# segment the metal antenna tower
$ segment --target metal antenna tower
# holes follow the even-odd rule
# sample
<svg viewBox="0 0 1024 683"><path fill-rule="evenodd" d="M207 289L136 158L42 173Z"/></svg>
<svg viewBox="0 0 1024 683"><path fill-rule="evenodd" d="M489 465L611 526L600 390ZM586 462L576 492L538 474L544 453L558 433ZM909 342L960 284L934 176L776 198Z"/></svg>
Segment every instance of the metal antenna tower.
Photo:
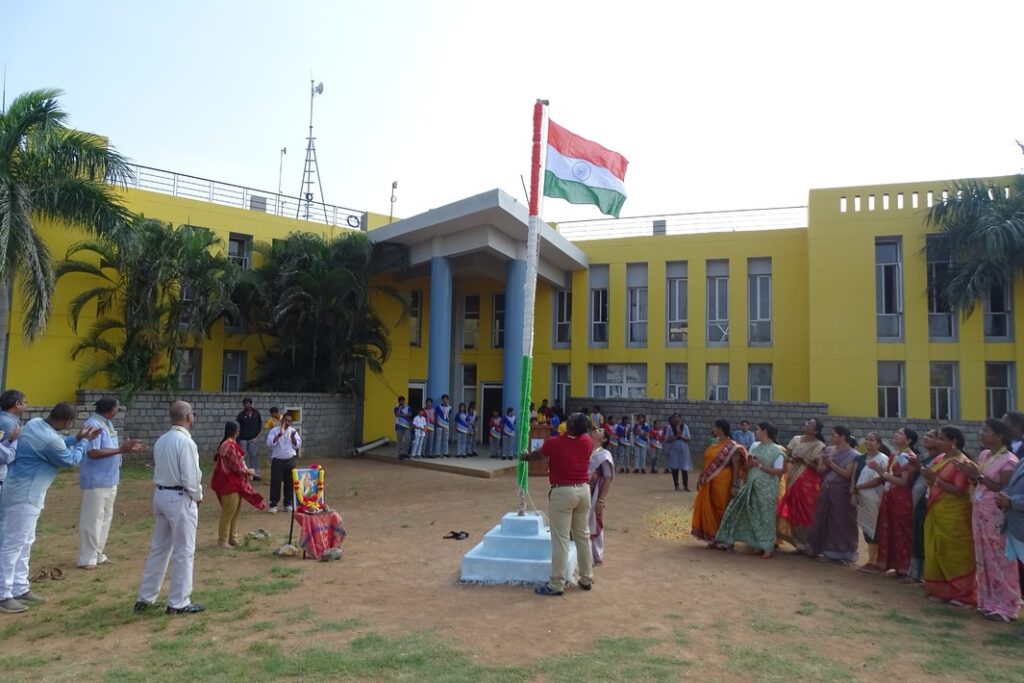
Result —
<svg viewBox="0 0 1024 683"><path fill-rule="evenodd" d="M329 223L323 191L321 178L318 167L313 132L313 107L314 97L323 93L323 83L316 83L311 78L310 85L310 109L309 130L302 182L300 186L300 201L297 206L296 219L302 212L304 220L310 220L310 214L314 201L313 187L314 177L320 193L320 204L323 210L325 223Z"/></svg>

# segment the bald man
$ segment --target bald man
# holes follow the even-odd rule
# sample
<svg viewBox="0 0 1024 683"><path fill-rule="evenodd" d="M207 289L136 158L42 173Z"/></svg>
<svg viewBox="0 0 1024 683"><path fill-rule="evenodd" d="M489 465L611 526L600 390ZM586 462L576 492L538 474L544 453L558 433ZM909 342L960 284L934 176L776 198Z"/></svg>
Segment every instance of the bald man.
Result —
<svg viewBox="0 0 1024 683"><path fill-rule="evenodd" d="M197 446L191 437L190 430L194 423L194 416L190 404L183 401L172 402L169 413L172 427L154 443L154 506L155 524L151 545L134 609L135 613L142 613L155 606L170 560L171 572L166 614L191 614L204 611L203 606L190 601L198 512L203 496Z"/></svg>

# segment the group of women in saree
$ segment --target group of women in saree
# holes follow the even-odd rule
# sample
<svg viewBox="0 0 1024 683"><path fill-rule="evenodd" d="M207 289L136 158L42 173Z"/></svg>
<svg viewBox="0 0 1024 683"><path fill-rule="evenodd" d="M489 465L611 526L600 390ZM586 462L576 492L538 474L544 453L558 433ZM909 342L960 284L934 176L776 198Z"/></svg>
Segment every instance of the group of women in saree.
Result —
<svg viewBox="0 0 1024 683"><path fill-rule="evenodd" d="M899 429L891 436L891 451L876 432L865 435L861 451L847 426L835 425L826 443L820 421L812 418L785 447L776 442L777 430L769 421L757 424L756 441L749 451L731 439L728 421L717 420L712 431L716 439L707 449L693 509L692 534L713 549L731 550L738 541L764 559L770 559L783 541L793 546L794 553L850 566L858 560L859 529L867 545L867 561L859 570L873 574L888 574L907 583L923 583L928 598L958 606L974 606L987 619L1004 622L1017 619L1021 601L1018 561L1024 558L1024 541L1007 532L1004 515L1024 515L1005 490L1012 481L1024 480L1024 465L1010 449L1016 435L1001 420L986 420L978 437L984 449L975 461L964 453L964 434L956 427L946 426L928 431L922 439L923 455L916 450L919 435L907 426Z"/></svg>

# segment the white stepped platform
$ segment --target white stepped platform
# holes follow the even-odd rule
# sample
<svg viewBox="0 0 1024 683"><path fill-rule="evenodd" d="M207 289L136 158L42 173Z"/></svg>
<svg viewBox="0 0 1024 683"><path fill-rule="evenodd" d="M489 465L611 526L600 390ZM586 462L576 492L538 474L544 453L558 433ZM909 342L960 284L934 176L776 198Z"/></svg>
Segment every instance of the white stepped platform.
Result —
<svg viewBox="0 0 1024 683"><path fill-rule="evenodd" d="M484 539L464 556L460 577L460 581L493 584L530 584L545 583L550 579L551 567L551 542L550 531L539 513L529 513L523 516L511 512L504 515L500 524L485 534ZM577 560L575 546L570 542L566 576L567 583L572 581L576 571Z"/></svg>

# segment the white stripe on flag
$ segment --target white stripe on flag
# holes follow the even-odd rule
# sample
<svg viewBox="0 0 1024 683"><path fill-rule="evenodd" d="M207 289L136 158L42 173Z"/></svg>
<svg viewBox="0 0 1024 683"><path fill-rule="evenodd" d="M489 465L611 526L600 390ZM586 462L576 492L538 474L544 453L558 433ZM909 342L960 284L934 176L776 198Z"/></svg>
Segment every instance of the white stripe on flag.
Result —
<svg viewBox="0 0 1024 683"><path fill-rule="evenodd" d="M564 156L552 146L548 144L545 170L551 172L560 179L574 182L578 182L588 186L611 190L626 195L623 183L606 168L595 165L588 161Z"/></svg>

